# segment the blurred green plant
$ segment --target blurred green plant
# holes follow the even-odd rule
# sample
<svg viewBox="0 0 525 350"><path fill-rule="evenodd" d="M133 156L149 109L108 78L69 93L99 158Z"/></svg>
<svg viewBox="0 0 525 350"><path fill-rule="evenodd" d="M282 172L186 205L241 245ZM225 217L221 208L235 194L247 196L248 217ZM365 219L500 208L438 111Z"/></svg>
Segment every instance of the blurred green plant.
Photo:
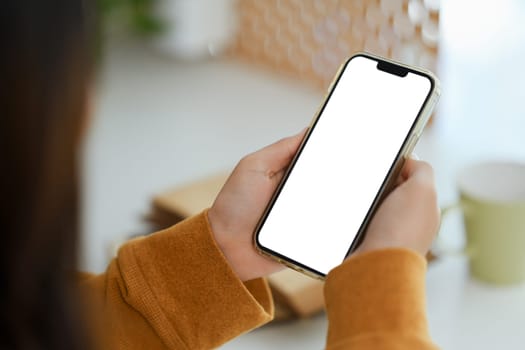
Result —
<svg viewBox="0 0 525 350"><path fill-rule="evenodd" d="M103 31L117 22L119 26L123 26L135 34L146 36L150 36L161 33L165 27L163 21L155 15L154 10L155 5L160 0L97 0L103 27Z"/></svg>

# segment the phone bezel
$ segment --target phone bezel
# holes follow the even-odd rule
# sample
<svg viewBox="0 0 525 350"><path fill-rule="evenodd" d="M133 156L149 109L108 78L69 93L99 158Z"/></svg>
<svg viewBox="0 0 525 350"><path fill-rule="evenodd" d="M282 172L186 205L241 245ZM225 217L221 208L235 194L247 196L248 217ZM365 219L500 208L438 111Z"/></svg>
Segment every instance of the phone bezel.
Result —
<svg viewBox="0 0 525 350"><path fill-rule="evenodd" d="M391 190L404 164L405 159L409 156L413 149L428 120L440 94L439 82L433 73L427 70L411 66L389 59L363 52L359 52L348 59L341 65L332 82L323 101L315 114L299 147L277 188L273 194L254 231L254 244L258 252L311 277L324 280L325 274L290 258L262 245L259 241L259 233L289 177L307 142L323 112L348 64L357 57L363 57L375 61L379 64L387 64L427 78L431 85L430 89L406 136L383 181L355 237L346 254L345 258L358 247L364 237L369 223L378 207L384 198Z"/></svg>

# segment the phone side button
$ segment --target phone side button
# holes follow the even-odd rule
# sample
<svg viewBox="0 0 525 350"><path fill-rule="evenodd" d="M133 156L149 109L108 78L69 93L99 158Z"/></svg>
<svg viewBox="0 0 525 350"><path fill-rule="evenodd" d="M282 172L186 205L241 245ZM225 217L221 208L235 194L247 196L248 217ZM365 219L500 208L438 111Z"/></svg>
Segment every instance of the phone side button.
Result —
<svg viewBox="0 0 525 350"><path fill-rule="evenodd" d="M419 136L417 134L413 134L410 139L407 145L407 150L411 152L413 150L419 139Z"/></svg>

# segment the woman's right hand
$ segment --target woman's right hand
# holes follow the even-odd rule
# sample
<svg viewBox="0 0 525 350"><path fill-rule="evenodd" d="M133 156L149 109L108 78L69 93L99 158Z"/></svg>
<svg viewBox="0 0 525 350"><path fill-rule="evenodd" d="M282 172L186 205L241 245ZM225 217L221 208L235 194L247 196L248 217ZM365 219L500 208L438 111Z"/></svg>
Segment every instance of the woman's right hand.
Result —
<svg viewBox="0 0 525 350"><path fill-rule="evenodd" d="M438 231L440 219L440 215L435 187L432 167L426 162L408 159L401 174L400 183L385 199L377 211L369 226L362 244L350 256L370 251L388 248L408 248L423 255L427 253Z"/></svg>

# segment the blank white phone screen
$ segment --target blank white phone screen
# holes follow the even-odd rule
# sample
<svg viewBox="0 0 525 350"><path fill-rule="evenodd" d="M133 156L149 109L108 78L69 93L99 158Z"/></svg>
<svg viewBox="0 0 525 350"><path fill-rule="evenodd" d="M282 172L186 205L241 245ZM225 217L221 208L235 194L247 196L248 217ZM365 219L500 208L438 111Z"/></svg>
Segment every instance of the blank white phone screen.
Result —
<svg viewBox="0 0 525 350"><path fill-rule="evenodd" d="M427 77L410 72L404 77L378 70L377 61L361 56L356 56L349 61L299 157L258 233L259 245L317 271L326 274L343 261L410 130L431 88L431 82Z"/></svg>

